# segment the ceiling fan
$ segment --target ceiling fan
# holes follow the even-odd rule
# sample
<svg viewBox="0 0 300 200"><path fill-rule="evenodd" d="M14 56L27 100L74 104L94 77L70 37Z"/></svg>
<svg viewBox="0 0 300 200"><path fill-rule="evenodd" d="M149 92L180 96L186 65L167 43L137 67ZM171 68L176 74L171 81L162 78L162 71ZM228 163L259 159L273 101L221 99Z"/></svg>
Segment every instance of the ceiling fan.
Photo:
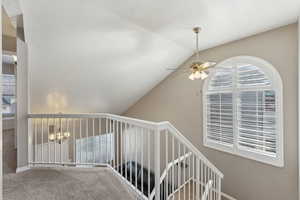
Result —
<svg viewBox="0 0 300 200"><path fill-rule="evenodd" d="M196 35L196 61L194 61L191 65L187 71L185 68L185 72L189 72L190 74L188 78L191 80L202 79L202 80L208 77L208 69L213 67L216 63L217 62L212 62L210 61L204 62L200 60L199 43L199 33L201 29L200 27L195 27L194 26L193 31ZM178 70L175 68L166 68L169 70Z"/></svg>

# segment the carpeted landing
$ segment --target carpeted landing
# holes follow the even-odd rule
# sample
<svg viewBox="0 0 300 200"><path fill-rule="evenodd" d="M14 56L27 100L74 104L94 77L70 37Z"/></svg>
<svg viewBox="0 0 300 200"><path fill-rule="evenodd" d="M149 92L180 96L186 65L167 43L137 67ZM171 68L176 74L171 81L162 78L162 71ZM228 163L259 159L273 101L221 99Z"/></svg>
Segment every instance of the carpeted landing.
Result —
<svg viewBox="0 0 300 200"><path fill-rule="evenodd" d="M131 200L136 199L131 193L130 195L128 188L123 184L120 181L109 169L105 168L82 169L76 168L60 168L56 169L50 168L43 168L41 169L34 169L24 172L16 174L10 174L4 175L3 182L3 190L4 200Z"/></svg>

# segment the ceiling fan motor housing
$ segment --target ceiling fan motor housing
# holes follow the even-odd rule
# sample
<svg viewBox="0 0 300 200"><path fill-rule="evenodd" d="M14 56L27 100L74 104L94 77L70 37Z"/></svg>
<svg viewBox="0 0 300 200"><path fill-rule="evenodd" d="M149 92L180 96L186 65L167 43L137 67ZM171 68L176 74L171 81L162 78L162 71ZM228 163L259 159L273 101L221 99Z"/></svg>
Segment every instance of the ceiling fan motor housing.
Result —
<svg viewBox="0 0 300 200"><path fill-rule="evenodd" d="M201 28L199 27L194 27L193 30L197 35L201 30Z"/></svg>
<svg viewBox="0 0 300 200"><path fill-rule="evenodd" d="M201 71L202 69L202 64L204 63L200 62L195 62L190 66L192 67L190 67L192 71Z"/></svg>

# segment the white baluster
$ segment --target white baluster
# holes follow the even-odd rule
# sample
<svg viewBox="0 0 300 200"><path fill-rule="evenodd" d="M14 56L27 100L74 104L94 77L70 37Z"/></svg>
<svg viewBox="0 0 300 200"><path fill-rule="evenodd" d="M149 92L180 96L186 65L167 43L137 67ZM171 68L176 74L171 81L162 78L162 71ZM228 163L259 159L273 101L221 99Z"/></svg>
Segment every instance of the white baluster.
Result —
<svg viewBox="0 0 300 200"><path fill-rule="evenodd" d="M34 158L35 162L37 162L37 120L38 119L34 120L34 125L35 129L34 127L35 133L35 144L34 147L35 145L35 149Z"/></svg>
<svg viewBox="0 0 300 200"><path fill-rule="evenodd" d="M144 155L143 157L144 151L144 128L141 128L141 190L143 195L144 193L144 184L143 180L144 176Z"/></svg>
<svg viewBox="0 0 300 200"><path fill-rule="evenodd" d="M150 174L151 164L150 149L151 142L150 131L151 130L147 129L148 145L147 144L148 150L148 157L147 155L148 159L148 197L150 197L150 192L151 194L150 188L151 190L150 185Z"/></svg>
<svg viewBox="0 0 300 200"><path fill-rule="evenodd" d="M73 143L73 161L76 165L77 164L76 157L76 132L75 128L76 124L76 119L72 119L72 129Z"/></svg>
<svg viewBox="0 0 300 200"><path fill-rule="evenodd" d="M114 120L111 119L111 130L110 139L111 137L110 142L110 154L111 166L114 167L115 161L114 163L115 159L113 154L114 152L114 146L113 141L115 140L114 133Z"/></svg>
<svg viewBox="0 0 300 200"><path fill-rule="evenodd" d="M200 198L200 185L201 187L200 178L200 171L199 173L200 169L199 170L200 166L200 162L196 157L196 199L199 200Z"/></svg>
<svg viewBox="0 0 300 200"><path fill-rule="evenodd" d="M93 154L93 165L97 164L96 163L96 157L95 150L96 152L95 144L96 140L95 135L95 118L92 118L92 137L93 135L92 140Z"/></svg>
<svg viewBox="0 0 300 200"><path fill-rule="evenodd" d="M123 127L123 123L121 120L119 123L119 145L120 143L119 150L119 169L122 176L124 177L123 172L123 151L124 153L123 149L123 145L122 141L123 143L122 135Z"/></svg>
<svg viewBox="0 0 300 200"><path fill-rule="evenodd" d="M185 156L182 162L183 166L182 164L183 168L183 185L184 183L183 188L183 190L184 200L186 200L186 182L185 184L186 180L186 167L184 166L186 166L185 162L186 164L186 158ZM183 146L183 155L186 155L186 148L187 147Z"/></svg>
<svg viewBox="0 0 300 200"><path fill-rule="evenodd" d="M189 188L188 195L189 199L188 197L189 200L191 199L191 190L192 182L191 181L193 180L190 180L191 178L191 160L192 156L193 155L189 156L188 165L188 169L189 167L188 172L189 175L188 175L190 181L189 181L189 185L188 190ZM190 152L188 149L189 153L190 153Z"/></svg>
<svg viewBox="0 0 300 200"><path fill-rule="evenodd" d="M80 117L79 122L80 136L80 165L82 162L82 146L83 148L82 139L83 141L82 136L82 120Z"/></svg>
<svg viewBox="0 0 300 200"><path fill-rule="evenodd" d="M155 160L154 158L155 162L155 200L160 200L160 133L158 129L156 129L154 133L154 137L155 141L154 140L155 148Z"/></svg>
<svg viewBox="0 0 300 200"><path fill-rule="evenodd" d="M47 139L48 153L48 165L50 162L50 155L51 157L50 150L50 146L49 135L50 137L49 130L49 120L51 119L47 118Z"/></svg>
<svg viewBox="0 0 300 200"><path fill-rule="evenodd" d="M62 138L63 134L62 125L62 118L59 119L60 126L59 124L60 130L59 128L60 136L59 142L60 144L60 164L62 164L62 148L63 142Z"/></svg>
<svg viewBox="0 0 300 200"><path fill-rule="evenodd" d="M119 171L119 123L116 119L116 133L115 131L116 137L115 135L116 141L116 151L115 155L116 153L116 160L115 158L116 162L116 165L115 163L118 173Z"/></svg>
<svg viewBox="0 0 300 200"><path fill-rule="evenodd" d="M128 147L129 149L128 140L128 125L127 123L123 124L125 125L125 130L124 128L125 132L124 139L125 144L124 142L125 155L124 153L125 161L125 176L128 181L128 171L127 173L128 169L127 170L128 162Z"/></svg>
<svg viewBox="0 0 300 200"><path fill-rule="evenodd" d="M221 177L218 177L218 189L217 187L218 195L218 200L221 200Z"/></svg>
<svg viewBox="0 0 300 200"><path fill-rule="evenodd" d="M86 145L86 154L85 163L89 163L88 156L88 148L89 144L88 146L89 142L88 144L89 134L89 126L88 119L86 119L86 135L85 133L86 139L85 137Z"/></svg>
<svg viewBox="0 0 300 200"><path fill-rule="evenodd" d="M132 126L129 124L130 129L128 135L129 139L128 137L129 141L129 150L130 158L129 156L130 162L130 183L131 183L133 182L132 177L132 163L133 159L131 158L133 157L132 153L133 155L132 150L132 137L131 137L133 133L132 132Z"/></svg>
<svg viewBox="0 0 300 200"><path fill-rule="evenodd" d="M178 195L180 199L181 197L181 167L179 162L177 166L178 170ZM181 145L178 139L177 143L178 141L178 159L180 159L181 155Z"/></svg>
<svg viewBox="0 0 300 200"><path fill-rule="evenodd" d="M165 157L166 161L166 169L168 166L168 132L169 131L165 130L165 136L166 142L165 140L166 146L165 144L166 148L166 159ZM165 181L166 183L165 190L166 196L166 200L168 200L168 171L170 170L167 170L166 173L166 177Z"/></svg>
<svg viewBox="0 0 300 200"><path fill-rule="evenodd" d="M174 194L175 190L175 162L174 164L175 160L175 139L173 135L172 137L172 186L173 200L174 200L175 196Z"/></svg>
<svg viewBox="0 0 300 200"><path fill-rule="evenodd" d="M44 162L43 155L43 151L44 153L43 148L43 142L44 144L43 135L44 133L43 128L44 130L43 123L43 117L41 120L41 135L42 133L41 138L42 142L41 143L41 160L42 164Z"/></svg>
<svg viewBox="0 0 300 200"><path fill-rule="evenodd" d="M101 135L102 131L102 118L100 118L98 119L99 125L98 126L99 132L98 136L99 135L98 141L99 145L99 163L101 163L102 162L101 157L102 159L102 154L101 141L101 137L102 133Z"/></svg>
<svg viewBox="0 0 300 200"><path fill-rule="evenodd" d="M137 133L138 135L137 131L137 127L135 125L134 129L135 143L134 147L135 145L135 186L137 189L137 170L138 172L137 167L137 160L138 162L137 155Z"/></svg>
<svg viewBox="0 0 300 200"><path fill-rule="evenodd" d="M105 143L106 149L106 161L109 166L108 148L108 134L107 136L109 128L108 124L109 126L108 122L109 124L109 120L110 119L106 118L106 122L105 133L106 145Z"/></svg>

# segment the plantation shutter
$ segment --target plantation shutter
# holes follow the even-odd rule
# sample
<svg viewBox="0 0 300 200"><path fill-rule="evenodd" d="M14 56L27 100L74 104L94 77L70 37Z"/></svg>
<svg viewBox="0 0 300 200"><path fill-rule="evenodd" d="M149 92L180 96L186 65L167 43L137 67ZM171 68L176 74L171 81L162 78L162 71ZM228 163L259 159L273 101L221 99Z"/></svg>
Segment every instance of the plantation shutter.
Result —
<svg viewBox="0 0 300 200"><path fill-rule="evenodd" d="M238 147L248 151L264 153L272 156L276 156L276 103L275 92L271 87L271 82L260 68L252 65L242 65L231 67L223 67L218 69L210 81L208 87L208 91L206 95L206 103L207 122L206 127L207 133L207 139L214 142L227 145L234 145L235 140L234 133L238 134L236 138Z"/></svg>
<svg viewBox="0 0 300 200"><path fill-rule="evenodd" d="M238 144L240 148L244 148L249 151L258 152L272 156L276 156L276 104L275 91L270 88L271 83L262 70L255 66L249 65L238 66L237 74L238 76L238 86L240 89L237 95L237 109L238 113L237 117L238 123L237 122L238 136Z"/></svg>
<svg viewBox="0 0 300 200"><path fill-rule="evenodd" d="M271 84L271 82L265 74L261 69L255 66L251 65L242 65L237 67L237 74L236 74L238 77L238 87L242 88L249 87L259 87L270 86Z"/></svg>
<svg viewBox="0 0 300 200"><path fill-rule="evenodd" d="M233 119L232 114L233 110L232 99L232 93L220 93L218 94L212 94L208 95L208 103L209 101L208 108L208 121L207 125L208 133L208 139L209 139L222 143L229 144L233 144Z"/></svg>
<svg viewBox="0 0 300 200"><path fill-rule="evenodd" d="M209 92L206 97L207 99L207 122L206 126L207 130L207 139L216 142L223 144L229 145L233 145L233 98L232 91L233 83L232 68L230 67L228 68L220 68L215 74L215 75L211 81L209 87ZM230 92L226 92L227 89Z"/></svg>
<svg viewBox="0 0 300 200"><path fill-rule="evenodd" d="M282 104L282 82L280 76L270 63L257 58L246 56L239 56L224 61L214 68L204 85L203 95L204 131L204 145L219 150L238 155L280 167L284 166L283 152Z"/></svg>

